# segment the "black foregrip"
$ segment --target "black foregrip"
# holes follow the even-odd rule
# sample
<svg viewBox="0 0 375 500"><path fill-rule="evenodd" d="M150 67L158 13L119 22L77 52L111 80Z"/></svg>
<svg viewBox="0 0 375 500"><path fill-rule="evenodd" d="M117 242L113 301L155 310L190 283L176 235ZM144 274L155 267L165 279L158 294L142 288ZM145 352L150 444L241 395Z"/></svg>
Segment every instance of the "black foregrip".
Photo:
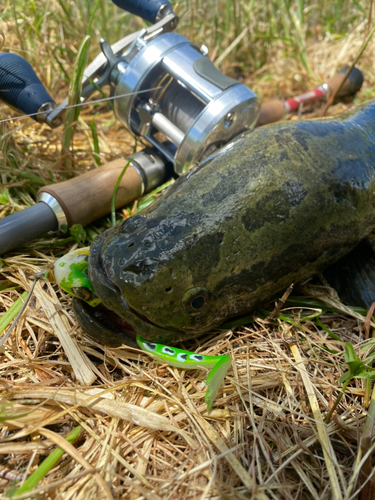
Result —
<svg viewBox="0 0 375 500"><path fill-rule="evenodd" d="M122 9L127 11L134 15L136 15L151 23L155 23L157 15L159 11L161 6L166 5L172 6L168 0L112 0L114 4Z"/></svg>
<svg viewBox="0 0 375 500"><path fill-rule="evenodd" d="M57 219L52 209L45 202L40 202L17 213L0 220L0 256L17 247L29 242L47 232L57 230Z"/></svg>
<svg viewBox="0 0 375 500"><path fill-rule="evenodd" d="M19 110L25 114L32 114L37 113L41 106L46 103L53 103L52 99L35 73L31 65L24 59L16 54L10 53L0 53L0 99L9 105Z"/></svg>

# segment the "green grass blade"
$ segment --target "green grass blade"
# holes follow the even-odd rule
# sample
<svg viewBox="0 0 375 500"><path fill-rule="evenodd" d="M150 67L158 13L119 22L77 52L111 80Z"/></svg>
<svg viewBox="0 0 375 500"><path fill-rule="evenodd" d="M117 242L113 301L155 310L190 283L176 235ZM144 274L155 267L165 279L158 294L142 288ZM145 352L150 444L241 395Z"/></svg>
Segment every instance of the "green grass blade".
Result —
<svg viewBox="0 0 375 500"><path fill-rule="evenodd" d="M343 315L343 312L336 308L316 299L312 299L305 297L294 296L289 298L286 302L286 306L291 306L313 308L321 308L323 312L335 312ZM367 310L361 307L355 306L349 306L353 311L358 313L364 316L367 314Z"/></svg>
<svg viewBox="0 0 375 500"><path fill-rule="evenodd" d="M18 418L22 418L32 412L28 412L17 410L12 410L12 407L17 403L15 402L7 402L9 403L5 403L0 406L0 423L1 423L8 420L14 420Z"/></svg>
<svg viewBox="0 0 375 500"><path fill-rule="evenodd" d="M0 292L2 292L14 290L20 288L20 286L15 284L11 282L6 282L1 285L0 286Z"/></svg>
<svg viewBox="0 0 375 500"><path fill-rule="evenodd" d="M78 53L73 67L71 80L68 97L68 105L75 105L80 103L82 86L81 84L85 68L87 64L90 41L90 36L85 36L78 51ZM76 124L80 113L81 105L73 108L67 109L66 118L64 129L63 142L63 147L66 152L70 150L72 140L76 128ZM69 169L71 166L70 158L66 158L65 163L65 167Z"/></svg>
<svg viewBox="0 0 375 500"><path fill-rule="evenodd" d="M91 28L100 0L97 0L95 6L91 15L87 30L87 34L84 38L81 44L73 67L71 80L68 97L68 105L75 105L80 103L81 97L82 84L81 84L84 72L87 65L90 42L90 37L88 34L91 30ZM63 139L63 146L65 151L69 151L75 131L80 112L81 106L74 107L67 110ZM71 161L68 156L65 160L65 166L68 170L71 166ZM95 149L95 138L93 132L94 147Z"/></svg>
<svg viewBox="0 0 375 500"><path fill-rule="evenodd" d="M156 199L155 195L159 193L174 182L174 180L170 180L165 183L159 186L145 196L139 200L137 206L136 211L137 213L146 208Z"/></svg>
<svg viewBox="0 0 375 500"><path fill-rule="evenodd" d="M97 166L101 166L100 153L99 143L98 136L96 126L94 118L93 118L90 123L90 127L93 141L93 149L95 154L94 156L94 160Z"/></svg>
<svg viewBox="0 0 375 500"><path fill-rule="evenodd" d="M254 320L255 321L253 316L246 315L225 322L218 327L221 329L230 329L245 325L249 323L254 323Z"/></svg>
<svg viewBox="0 0 375 500"><path fill-rule="evenodd" d="M205 401L207 404L207 411L210 411L218 391L225 377L225 376L231 365L231 359L229 356L223 355L216 364L209 374L206 381L207 391L205 397Z"/></svg>
<svg viewBox="0 0 375 500"><path fill-rule="evenodd" d="M31 475L24 483L20 488L13 492L9 494L9 498L31 490L36 487L36 486L55 465L62 456L64 454L64 450L58 447L49 455ZM76 440L81 430L81 426L78 426L70 432L65 438L67 442L72 443Z"/></svg>
<svg viewBox="0 0 375 500"><path fill-rule="evenodd" d="M329 336L335 340L338 341L342 342L342 339L331 331L327 326L326 326L317 318L315 321L318 326L328 333Z"/></svg>
<svg viewBox="0 0 375 500"><path fill-rule="evenodd" d="M133 160L133 158L131 158L125 166L122 171L118 179L117 180L113 193L111 201L111 220L112 226L113 228L116 224L116 207L115 205L117 192L122 179L128 167Z"/></svg>
<svg viewBox="0 0 375 500"><path fill-rule="evenodd" d="M21 298L17 299L14 303L8 310L0 319L0 335L20 311L28 294L28 292L24 292L21 296Z"/></svg>
<svg viewBox="0 0 375 500"><path fill-rule="evenodd" d="M96 12L100 3L100 0L97 0L91 15L89 23L87 29L87 35L91 34L90 33L93 21L94 21Z"/></svg>

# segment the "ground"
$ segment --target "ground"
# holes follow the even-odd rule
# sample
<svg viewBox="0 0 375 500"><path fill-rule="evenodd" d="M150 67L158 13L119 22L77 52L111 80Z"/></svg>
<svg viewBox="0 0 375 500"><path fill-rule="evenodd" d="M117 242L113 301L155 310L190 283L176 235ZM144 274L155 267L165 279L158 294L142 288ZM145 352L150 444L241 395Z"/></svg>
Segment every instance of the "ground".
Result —
<svg viewBox="0 0 375 500"><path fill-rule="evenodd" d="M237 499L355 499L369 478L360 500L374 498L371 470L373 423L372 380L351 378L332 416L330 411L339 398L345 381L339 379L350 369L371 378L373 334L372 312L347 308L324 282L308 283L292 292L294 301L268 317L275 305L270 304L231 329L225 329L186 344L187 349L206 354L228 353L234 360L211 412L207 414L204 399L206 374L202 370L187 371L163 365L132 348L108 349L89 339L79 328L72 313L70 297L51 281L39 281L27 308L0 353L1 414L0 485L4 499L15 481L26 479L59 446L66 452L51 470L21 498L88 499L230 498ZM372 28L370 2L351 1L311 3L300 1L246 2L204 2L193 0L173 5L181 19L178 31L200 45L204 43L219 69L251 87L263 99L294 97L331 78L339 68L354 61ZM129 155L138 146L132 136L117 122L108 102L83 107L72 139L63 127L53 130L27 119L0 122L0 219L32 204L39 186L70 178L109 160ZM74 62L89 25L93 2L36 1L7 2L0 9L0 29L4 32L2 50L18 53L29 61L57 103L67 96ZM97 234L111 224L108 217L86 228L86 232L60 237L48 235L4 256L0 272L0 331L6 331L31 285L34 272L51 268L56 258L81 244L88 245ZM91 29L90 61L98 52L100 34L111 43L146 24L116 8L109 2L100 2ZM375 96L375 43L372 39L356 65L365 73L365 84L353 103L338 103L327 111L330 116ZM323 108L320 103L286 119L303 119L318 116ZM1 104L0 121L20 114ZM117 218L128 217L138 209L137 203L118 212ZM79 426L81 430L74 445L62 439ZM368 357L368 371L359 361L347 358L354 353L363 361Z"/></svg>

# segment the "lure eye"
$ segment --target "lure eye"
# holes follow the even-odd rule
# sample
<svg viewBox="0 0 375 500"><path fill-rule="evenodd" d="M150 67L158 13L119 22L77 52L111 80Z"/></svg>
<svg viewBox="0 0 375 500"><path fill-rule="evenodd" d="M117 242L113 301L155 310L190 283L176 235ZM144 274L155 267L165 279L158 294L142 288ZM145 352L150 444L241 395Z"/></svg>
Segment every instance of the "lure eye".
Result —
<svg viewBox="0 0 375 500"><path fill-rule="evenodd" d="M93 294L89 288L82 286L84 287L72 287L72 293L78 298L82 300L87 302L91 301L94 297Z"/></svg>
<svg viewBox="0 0 375 500"><path fill-rule="evenodd" d="M184 308L191 313L199 313L206 308L210 301L210 293L205 289L200 287L196 287L188 290L184 293L182 300L182 304Z"/></svg>

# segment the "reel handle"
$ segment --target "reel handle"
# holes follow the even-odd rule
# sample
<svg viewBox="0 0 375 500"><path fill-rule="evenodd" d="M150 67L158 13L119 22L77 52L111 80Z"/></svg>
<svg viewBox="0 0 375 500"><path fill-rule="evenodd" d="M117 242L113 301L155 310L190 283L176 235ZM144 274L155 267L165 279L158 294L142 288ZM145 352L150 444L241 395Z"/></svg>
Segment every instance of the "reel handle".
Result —
<svg viewBox="0 0 375 500"><path fill-rule="evenodd" d="M166 13L173 12L171 4L168 0L112 0L114 4L122 9L127 11L134 15L136 15L149 22L153 24L161 19L165 15L164 12Z"/></svg>
<svg viewBox="0 0 375 500"><path fill-rule="evenodd" d="M34 71L32 67L25 59L18 55L13 53L0 53L0 99L10 106L20 111L26 115L35 115L31 117L38 121L45 121L44 114L34 116L41 111L50 111L55 105L53 100Z"/></svg>

